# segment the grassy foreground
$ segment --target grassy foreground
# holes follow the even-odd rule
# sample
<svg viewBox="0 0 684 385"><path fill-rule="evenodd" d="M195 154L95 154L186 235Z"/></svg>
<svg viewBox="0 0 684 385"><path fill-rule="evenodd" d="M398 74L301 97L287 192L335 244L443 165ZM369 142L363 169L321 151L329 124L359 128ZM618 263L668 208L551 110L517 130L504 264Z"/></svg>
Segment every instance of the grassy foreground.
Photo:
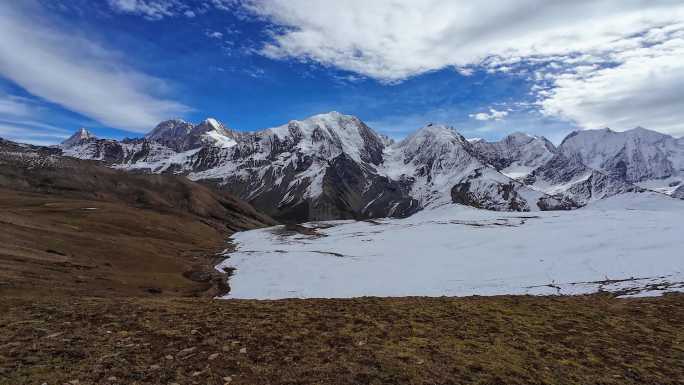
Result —
<svg viewBox="0 0 684 385"><path fill-rule="evenodd" d="M684 384L684 295L671 295L660 298L616 300L607 296L566 297L368 298L341 300L303 300L257 301L164 298L45 298L0 296L0 384L300 384Z"/></svg>

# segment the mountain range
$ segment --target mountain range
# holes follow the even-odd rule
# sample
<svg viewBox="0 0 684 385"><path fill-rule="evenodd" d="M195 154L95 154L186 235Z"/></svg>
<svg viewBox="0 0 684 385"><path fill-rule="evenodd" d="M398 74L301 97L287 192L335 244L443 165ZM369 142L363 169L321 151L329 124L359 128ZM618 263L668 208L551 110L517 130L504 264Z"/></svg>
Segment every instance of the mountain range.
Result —
<svg viewBox="0 0 684 385"><path fill-rule="evenodd" d="M211 118L196 125L179 119L162 122L143 138L120 140L98 139L83 128L59 146L65 155L83 159L100 160L114 168L137 172L186 175L191 180L207 183L244 199L261 211L277 219L291 221L408 216L426 207L454 203L501 211L563 210L581 207L593 201L621 193L651 190L684 199L684 140L641 128L619 133L607 129L572 132L558 147L543 137L519 133L512 134L497 142L469 140L450 127L429 124L400 141L395 141L374 131L357 117L331 112L300 120L294 120L282 126L251 132L236 131Z"/></svg>

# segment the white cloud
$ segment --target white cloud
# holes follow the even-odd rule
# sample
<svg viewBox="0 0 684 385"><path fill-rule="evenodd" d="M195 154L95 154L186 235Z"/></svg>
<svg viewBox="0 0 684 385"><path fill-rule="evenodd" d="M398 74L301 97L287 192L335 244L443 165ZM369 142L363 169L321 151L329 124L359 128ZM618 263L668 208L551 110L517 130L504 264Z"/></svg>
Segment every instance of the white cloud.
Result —
<svg viewBox="0 0 684 385"><path fill-rule="evenodd" d="M540 93L539 103L544 113L574 121L582 127L591 128L609 127L618 131L630 129L639 126L658 129L659 131L675 135L684 135L684 65L684 38L673 38L656 45L614 53L612 57L619 65L587 70L583 67L573 68L568 72L555 76L551 89Z"/></svg>
<svg viewBox="0 0 684 385"><path fill-rule="evenodd" d="M0 116L23 117L29 115L31 110L30 105L22 98L10 95L0 95Z"/></svg>
<svg viewBox="0 0 684 385"><path fill-rule="evenodd" d="M206 33L207 37L213 38L216 39L222 39L223 37L223 33L216 31L210 32L212 31L207 31Z"/></svg>
<svg viewBox="0 0 684 385"><path fill-rule="evenodd" d="M306 0L246 0L245 6L249 11L278 25L272 32L272 40L262 46L260 52L270 58L312 61L354 72L388 83L398 82L413 76L452 66L463 75L469 75L478 67L493 72L508 72L512 77L521 74L519 67L533 63L548 63L536 76L544 92L537 95L545 113L563 117L588 128L603 122L617 127L639 124L666 132L683 132L684 110L681 106L684 90L681 86L682 70L684 59L680 50L665 50L665 45L677 45L684 27L684 2L664 0L588 0L566 1L532 0L481 0L474 2L443 0L351 0L332 2L313 2ZM655 103L658 109L646 110Z"/></svg>
<svg viewBox="0 0 684 385"><path fill-rule="evenodd" d="M0 90L0 137L24 143L41 144L53 144L62 140L68 136L68 131L36 120L42 111L41 107L37 106L35 102L29 99L12 95L4 94Z"/></svg>
<svg viewBox="0 0 684 385"><path fill-rule="evenodd" d="M485 121L494 120L498 121L502 120L508 115L508 111L500 111L490 108L489 113L483 112L478 113L474 114L471 114L468 116L476 120Z"/></svg>
<svg viewBox="0 0 684 385"><path fill-rule="evenodd" d="M50 130L46 130L45 127L34 127L28 124L12 122L6 122L0 119L0 137L21 143L27 143L39 145L51 145L62 141L70 136L69 132L56 128Z"/></svg>
<svg viewBox="0 0 684 385"><path fill-rule="evenodd" d="M595 48L656 26L678 22L684 15L684 4L666 1L605 0L601 1L485 0L474 2L443 0L429 0L418 2L411 0L352 0L333 2L311 2L307 0L263 0L248 2L247 7L252 11L286 28L274 34L274 41L264 46L262 52L270 57L290 57L313 60L336 66L382 80L394 81L418 74L452 65L465 66L478 63L491 56L514 57L563 54Z"/></svg>
<svg viewBox="0 0 684 385"><path fill-rule="evenodd" d="M123 55L111 52L73 31L62 31L46 27L46 21L42 19L36 4L24 2L14 8L8 3L0 3L0 75L22 87L31 94L57 104L109 126L135 132L146 132L161 120L185 113L189 108L180 103L157 96L169 89L164 81L138 72L125 66Z"/></svg>
<svg viewBox="0 0 684 385"><path fill-rule="evenodd" d="M118 12L134 14L142 16L150 20L159 20L169 16L174 16L181 12L179 8L184 7L181 3L175 0L107 0L111 8Z"/></svg>

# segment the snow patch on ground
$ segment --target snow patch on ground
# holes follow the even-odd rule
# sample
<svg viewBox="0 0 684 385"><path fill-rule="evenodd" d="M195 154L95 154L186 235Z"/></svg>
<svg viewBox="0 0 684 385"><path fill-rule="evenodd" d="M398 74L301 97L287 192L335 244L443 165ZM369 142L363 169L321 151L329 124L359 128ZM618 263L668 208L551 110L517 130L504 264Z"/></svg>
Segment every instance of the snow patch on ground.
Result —
<svg viewBox="0 0 684 385"><path fill-rule="evenodd" d="M325 297L336 298L367 296L447 296L525 294L543 295L592 293L599 291L610 291L624 296L657 295L670 291L684 291L684 261L681 257L684 241L681 235L681 219L684 212L684 202L653 193L641 194L625 194L599 201L576 211L523 213L493 212L451 204L428 208L406 219L384 219L368 221L344 221L305 224L314 231L297 232L281 226L238 233L232 237L237 249L217 269L236 268L235 274L230 278L231 293L223 298L256 298L261 299Z"/></svg>

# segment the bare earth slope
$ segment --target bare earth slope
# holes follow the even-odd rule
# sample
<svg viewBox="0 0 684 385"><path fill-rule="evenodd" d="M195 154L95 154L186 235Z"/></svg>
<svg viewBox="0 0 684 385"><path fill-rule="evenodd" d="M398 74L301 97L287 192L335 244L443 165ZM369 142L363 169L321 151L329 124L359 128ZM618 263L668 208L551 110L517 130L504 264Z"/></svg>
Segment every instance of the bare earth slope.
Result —
<svg viewBox="0 0 684 385"><path fill-rule="evenodd" d="M47 149L0 141L0 293L57 292L92 295L196 294L216 294L225 279L217 277L211 267L215 253L227 247L225 240L228 235L236 231L255 228L275 223L270 219L258 213L248 204L181 177L154 175L136 175L106 168L95 162L62 157Z"/></svg>

